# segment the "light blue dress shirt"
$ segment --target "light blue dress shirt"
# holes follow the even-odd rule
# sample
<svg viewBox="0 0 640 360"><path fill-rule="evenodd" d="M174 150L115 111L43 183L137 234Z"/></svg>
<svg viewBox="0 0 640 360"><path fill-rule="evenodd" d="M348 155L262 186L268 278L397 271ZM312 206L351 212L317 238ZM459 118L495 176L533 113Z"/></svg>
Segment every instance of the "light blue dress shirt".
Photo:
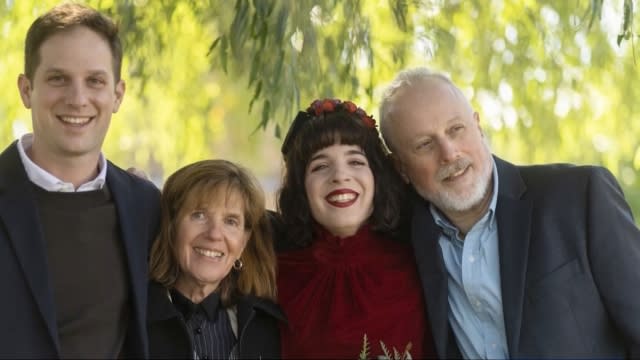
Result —
<svg viewBox="0 0 640 360"><path fill-rule="evenodd" d="M503 311L500 280L497 221L495 216L498 188L498 178L495 162L493 168L493 195L487 212L467 233L463 241L460 237L460 231L447 220L435 207L431 206L431 212L437 225L442 228L443 232L439 240L448 277L448 298L449 308L448 319L456 338L457 343L462 355L468 359L500 359L508 357Z"/></svg>

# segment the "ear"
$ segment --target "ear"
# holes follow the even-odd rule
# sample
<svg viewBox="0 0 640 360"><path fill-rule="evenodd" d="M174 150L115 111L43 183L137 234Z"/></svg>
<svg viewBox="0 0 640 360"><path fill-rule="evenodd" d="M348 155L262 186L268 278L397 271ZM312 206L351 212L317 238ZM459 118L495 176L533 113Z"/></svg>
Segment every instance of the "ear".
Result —
<svg viewBox="0 0 640 360"><path fill-rule="evenodd" d="M478 111L473 113L473 118L482 136L484 137L484 133L480 125L480 119Z"/></svg>
<svg viewBox="0 0 640 360"><path fill-rule="evenodd" d="M405 183L409 184L410 183L410 179L409 178L406 174L405 167L403 163L395 153L392 153L389 155L394 166L394 167L399 174L401 176Z"/></svg>
<svg viewBox="0 0 640 360"><path fill-rule="evenodd" d="M31 98L32 86L30 81L25 74L20 74L18 78L18 82L17 83L21 99L24 105L27 109L31 109Z"/></svg>
<svg viewBox="0 0 640 360"><path fill-rule="evenodd" d="M113 111L113 113L117 113L118 110L122 102L126 88L126 84L125 83L121 78L115 86L115 93L116 97L114 106Z"/></svg>

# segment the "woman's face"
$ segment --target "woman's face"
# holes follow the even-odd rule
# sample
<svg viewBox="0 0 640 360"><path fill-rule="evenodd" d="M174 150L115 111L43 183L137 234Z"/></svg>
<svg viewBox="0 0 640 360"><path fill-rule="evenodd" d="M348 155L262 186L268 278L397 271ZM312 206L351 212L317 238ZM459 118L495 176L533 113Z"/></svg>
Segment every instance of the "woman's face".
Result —
<svg viewBox="0 0 640 360"><path fill-rule="evenodd" d="M181 218L177 219L176 244L176 253L181 272L174 287L187 296L195 291L199 291L205 296L215 290L219 284L230 272L235 260L240 257L251 234L249 230L245 229L244 204L241 195L236 191L227 191L225 187L213 192L214 196L210 200L185 211Z"/></svg>
<svg viewBox="0 0 640 360"><path fill-rule="evenodd" d="M344 237L353 235L367 220L373 212L374 178L364 151L358 145L343 145L338 143L315 152L305 170L305 189L313 218L335 236Z"/></svg>

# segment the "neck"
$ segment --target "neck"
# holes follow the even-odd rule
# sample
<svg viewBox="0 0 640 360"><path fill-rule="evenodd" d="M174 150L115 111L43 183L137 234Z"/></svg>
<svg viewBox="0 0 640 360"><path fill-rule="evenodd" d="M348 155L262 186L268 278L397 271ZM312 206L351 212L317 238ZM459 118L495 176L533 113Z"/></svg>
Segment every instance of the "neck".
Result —
<svg viewBox="0 0 640 360"><path fill-rule="evenodd" d="M215 285L208 284L206 285L190 284L183 280L179 279L175 282L174 288L196 305L201 302L217 288L217 284Z"/></svg>
<svg viewBox="0 0 640 360"><path fill-rule="evenodd" d="M93 179L98 175L99 171L98 167L99 163L99 153L74 157L64 156L60 156L50 152L44 151L40 151L34 142L32 147L26 150L26 154L34 163L60 180L73 184L75 188Z"/></svg>

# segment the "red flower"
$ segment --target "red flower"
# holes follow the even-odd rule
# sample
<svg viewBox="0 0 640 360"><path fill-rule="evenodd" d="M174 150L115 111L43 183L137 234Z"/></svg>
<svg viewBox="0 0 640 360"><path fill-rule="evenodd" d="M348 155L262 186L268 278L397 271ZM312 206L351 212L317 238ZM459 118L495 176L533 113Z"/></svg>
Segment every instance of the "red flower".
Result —
<svg viewBox="0 0 640 360"><path fill-rule="evenodd" d="M345 101L343 104L348 112L352 113L356 111L357 107L353 102L349 101Z"/></svg>
<svg viewBox="0 0 640 360"><path fill-rule="evenodd" d="M322 112L333 112L335 109L335 105L334 100L329 99L325 99L322 104L321 109L322 107Z"/></svg>
<svg viewBox="0 0 640 360"><path fill-rule="evenodd" d="M315 116L319 116L326 113L335 112L338 105L342 105L341 110L350 113L355 114L362 122L366 127L375 129L376 124L374 119L370 116L362 109L350 101L342 101L338 99L331 99L327 98L322 100L318 99L312 102L307 111L309 113Z"/></svg>
<svg viewBox="0 0 640 360"><path fill-rule="evenodd" d="M375 128L376 124L374 119L372 117L365 115L366 116L362 116L361 118L363 122L366 126L371 128Z"/></svg>

